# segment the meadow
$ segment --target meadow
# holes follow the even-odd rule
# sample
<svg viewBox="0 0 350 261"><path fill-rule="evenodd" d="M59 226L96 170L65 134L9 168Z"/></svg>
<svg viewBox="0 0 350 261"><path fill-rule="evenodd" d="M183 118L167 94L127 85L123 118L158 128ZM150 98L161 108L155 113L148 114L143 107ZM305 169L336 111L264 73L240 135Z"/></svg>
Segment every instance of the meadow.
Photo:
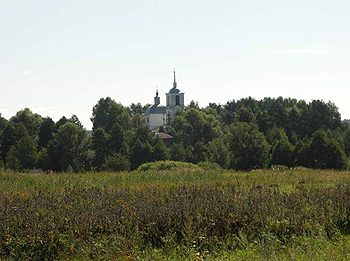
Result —
<svg viewBox="0 0 350 261"><path fill-rule="evenodd" d="M258 170L247 172L238 172L223 170L206 170L199 168L181 168L164 171L153 170L113 173L104 172L94 173L58 173L34 175L7 171L0 171L0 260L205 260L350 260L350 172L342 171L299 169L287 170Z"/></svg>

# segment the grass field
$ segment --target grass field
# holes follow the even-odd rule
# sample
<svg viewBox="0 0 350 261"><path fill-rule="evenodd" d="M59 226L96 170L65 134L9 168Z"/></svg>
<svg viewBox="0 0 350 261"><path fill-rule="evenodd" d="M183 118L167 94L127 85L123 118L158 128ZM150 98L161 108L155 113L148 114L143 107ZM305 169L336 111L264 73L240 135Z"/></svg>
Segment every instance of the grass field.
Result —
<svg viewBox="0 0 350 261"><path fill-rule="evenodd" d="M323 171L304 169L282 171L260 170L245 173L221 170L209 171L194 169L182 169L167 171L142 171L115 173L53 174L30 175L4 171L0 173L0 260L165 260L333 260L350 260L350 172L340 171Z"/></svg>

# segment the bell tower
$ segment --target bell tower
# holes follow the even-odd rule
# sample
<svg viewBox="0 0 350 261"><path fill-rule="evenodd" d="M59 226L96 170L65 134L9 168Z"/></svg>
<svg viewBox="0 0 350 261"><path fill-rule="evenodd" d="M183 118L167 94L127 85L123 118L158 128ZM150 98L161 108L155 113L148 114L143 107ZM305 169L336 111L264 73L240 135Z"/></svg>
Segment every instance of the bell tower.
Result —
<svg viewBox="0 0 350 261"><path fill-rule="evenodd" d="M184 93L177 89L176 75L175 68L173 72L174 74L174 79L173 86L166 95L166 103L167 121L167 125L171 125L171 122L177 112L180 112L184 110Z"/></svg>

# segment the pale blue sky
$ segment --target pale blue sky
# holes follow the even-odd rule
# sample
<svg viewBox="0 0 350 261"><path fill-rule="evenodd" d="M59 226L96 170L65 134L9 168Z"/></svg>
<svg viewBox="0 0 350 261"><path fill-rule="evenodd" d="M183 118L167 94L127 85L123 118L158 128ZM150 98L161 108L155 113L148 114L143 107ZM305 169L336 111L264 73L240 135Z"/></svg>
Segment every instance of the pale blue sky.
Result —
<svg viewBox="0 0 350 261"><path fill-rule="evenodd" d="M316 99L331 100L338 106L343 118L350 118L349 88L350 84L350 0L295 0L291 1L273 0L208 1L204 0L136 0L123 1L115 0L0 0L0 111L7 119L26 106L43 116L49 116L56 120L63 116L78 115L86 128L90 129L92 108L100 98L109 96L124 105L129 105L133 102L152 103L156 88L158 86L162 103L165 103L165 94L172 86L172 68L176 68L179 89L185 92L185 103L195 100L203 107L210 102L225 103L229 100L251 96L257 99L281 96L309 100Z"/></svg>

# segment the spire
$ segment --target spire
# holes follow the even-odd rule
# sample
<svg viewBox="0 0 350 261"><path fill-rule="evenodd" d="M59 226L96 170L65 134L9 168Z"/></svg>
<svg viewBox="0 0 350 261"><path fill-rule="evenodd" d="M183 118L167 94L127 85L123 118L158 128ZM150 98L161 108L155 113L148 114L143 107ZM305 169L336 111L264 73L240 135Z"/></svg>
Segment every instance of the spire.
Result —
<svg viewBox="0 0 350 261"><path fill-rule="evenodd" d="M175 67L174 69L174 78L173 89L176 89L177 87L176 79L175 72Z"/></svg>
<svg viewBox="0 0 350 261"><path fill-rule="evenodd" d="M156 92L156 97L158 97L158 87L157 85Z"/></svg>

